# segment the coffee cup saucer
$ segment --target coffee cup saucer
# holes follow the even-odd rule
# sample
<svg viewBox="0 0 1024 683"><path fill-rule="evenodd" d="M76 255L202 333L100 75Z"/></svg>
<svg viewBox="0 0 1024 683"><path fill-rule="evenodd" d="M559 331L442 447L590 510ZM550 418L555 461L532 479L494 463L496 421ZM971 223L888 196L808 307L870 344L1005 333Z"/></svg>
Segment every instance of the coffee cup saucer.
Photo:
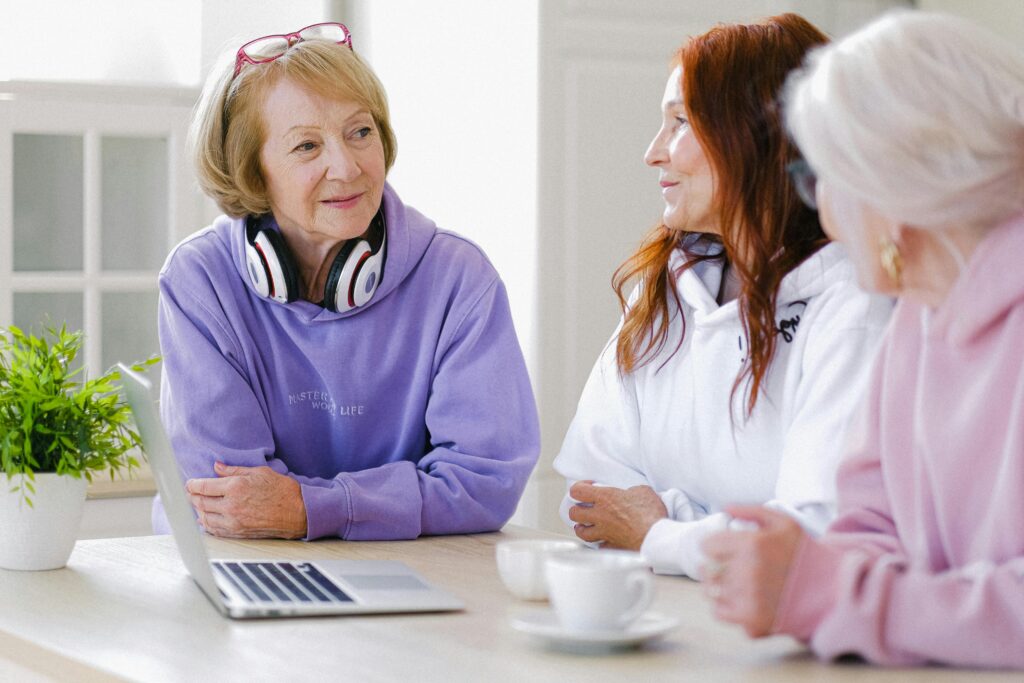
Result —
<svg viewBox="0 0 1024 683"><path fill-rule="evenodd" d="M660 638L679 624L679 619L654 612L646 612L624 629L592 631L582 631L565 628L553 610L535 610L514 616L511 620L511 625L514 629L527 634L549 645L567 649L589 651L600 651L631 648Z"/></svg>

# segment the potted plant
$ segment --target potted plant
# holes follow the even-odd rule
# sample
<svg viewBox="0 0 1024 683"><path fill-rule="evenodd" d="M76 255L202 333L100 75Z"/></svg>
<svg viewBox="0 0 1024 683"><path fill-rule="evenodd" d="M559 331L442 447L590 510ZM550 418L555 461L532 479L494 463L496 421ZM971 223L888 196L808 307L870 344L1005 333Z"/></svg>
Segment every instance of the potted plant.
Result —
<svg viewBox="0 0 1024 683"><path fill-rule="evenodd" d="M139 463L131 453L140 443L129 409L115 389L119 373L114 369L99 377L87 380L83 368L73 366L82 345L82 333L50 328L38 338L13 326L0 330L0 471L0 479L0 528L0 568L37 570L64 567L71 553L83 513L87 485L97 473L108 472L111 478L123 471L130 475ZM158 361L154 358L133 367L141 369Z"/></svg>

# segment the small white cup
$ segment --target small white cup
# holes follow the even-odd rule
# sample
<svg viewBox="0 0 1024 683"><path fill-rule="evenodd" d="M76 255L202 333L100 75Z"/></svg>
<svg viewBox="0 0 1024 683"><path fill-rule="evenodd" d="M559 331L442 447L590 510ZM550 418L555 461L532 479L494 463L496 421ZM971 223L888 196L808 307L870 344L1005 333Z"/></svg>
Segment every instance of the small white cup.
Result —
<svg viewBox="0 0 1024 683"><path fill-rule="evenodd" d="M554 540L520 539L499 542L496 546L495 553L499 574L504 584L513 595L524 600L545 600L548 596L547 586L544 572L545 560L554 553L581 550L582 544L572 540Z"/></svg>
<svg viewBox="0 0 1024 683"><path fill-rule="evenodd" d="M648 608L653 597L653 579L650 571L639 553L619 550L600 550L550 556L546 563L545 569L550 599L562 625L569 630L583 632L624 630Z"/></svg>

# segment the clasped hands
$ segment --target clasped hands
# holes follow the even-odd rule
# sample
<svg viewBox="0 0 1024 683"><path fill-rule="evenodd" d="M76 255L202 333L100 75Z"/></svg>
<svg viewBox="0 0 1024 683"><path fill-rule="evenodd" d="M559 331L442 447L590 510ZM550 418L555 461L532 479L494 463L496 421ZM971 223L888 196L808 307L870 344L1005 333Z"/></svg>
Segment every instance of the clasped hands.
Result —
<svg viewBox="0 0 1024 683"><path fill-rule="evenodd" d="M306 512L298 482L265 466L251 467L231 466L218 462L214 466L215 478L198 478L187 480L186 489L203 528L212 535L233 538L278 538L293 539L305 537L307 530Z"/></svg>
<svg viewBox="0 0 1024 683"><path fill-rule="evenodd" d="M650 528L659 520L668 517L668 512L660 497L650 486L642 485L625 489L607 486L596 486L593 481L577 481L569 490L570 497L579 502L569 509L568 516L575 524L574 531L579 538L588 542L601 542L603 547L634 550L639 550Z"/></svg>
<svg viewBox="0 0 1024 683"><path fill-rule="evenodd" d="M750 638L771 635L789 570L806 533L791 516L760 506L737 506L726 508L725 512L733 518L747 523L747 529L725 531L708 536L701 545L706 558L701 577L706 595L713 601L715 618L742 626Z"/></svg>

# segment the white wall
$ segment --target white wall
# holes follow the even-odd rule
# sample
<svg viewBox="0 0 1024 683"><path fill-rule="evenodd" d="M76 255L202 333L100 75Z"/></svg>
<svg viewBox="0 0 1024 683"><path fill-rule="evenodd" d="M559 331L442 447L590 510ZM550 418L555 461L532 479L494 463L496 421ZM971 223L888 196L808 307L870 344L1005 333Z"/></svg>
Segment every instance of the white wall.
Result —
<svg viewBox="0 0 1024 683"><path fill-rule="evenodd" d="M917 0L917 5L921 10L943 12L962 16L1014 42L1019 46L1024 45L1024 0Z"/></svg>
<svg viewBox="0 0 1024 683"><path fill-rule="evenodd" d="M45 2L26 2L19 0L3 0L0 4L0 80L110 81L155 84L191 85L197 84L199 59L199 37L195 29L199 25L201 0L148 0L145 12L127 12L124 0L49 0Z"/></svg>
<svg viewBox="0 0 1024 683"><path fill-rule="evenodd" d="M87 539L152 535L151 514L153 499L152 494L118 498L100 498L87 500L80 528L77 535L77 539Z"/></svg>
<svg viewBox="0 0 1024 683"><path fill-rule="evenodd" d="M368 1L345 2L356 50L369 60L388 93L393 125L398 141L398 157L388 179L403 199L442 226L478 242L494 264L508 289L514 320L532 375L536 379L537 216L536 211L537 183L537 0L447 0L441 4L411 0Z"/></svg>
<svg viewBox="0 0 1024 683"><path fill-rule="evenodd" d="M335 5L329 0L233 0L200 0L202 10L199 25L201 32L200 77L197 82L201 85L215 59L224 52L236 52L241 45L260 36L292 32L309 25L325 21L334 21L332 14Z"/></svg>

